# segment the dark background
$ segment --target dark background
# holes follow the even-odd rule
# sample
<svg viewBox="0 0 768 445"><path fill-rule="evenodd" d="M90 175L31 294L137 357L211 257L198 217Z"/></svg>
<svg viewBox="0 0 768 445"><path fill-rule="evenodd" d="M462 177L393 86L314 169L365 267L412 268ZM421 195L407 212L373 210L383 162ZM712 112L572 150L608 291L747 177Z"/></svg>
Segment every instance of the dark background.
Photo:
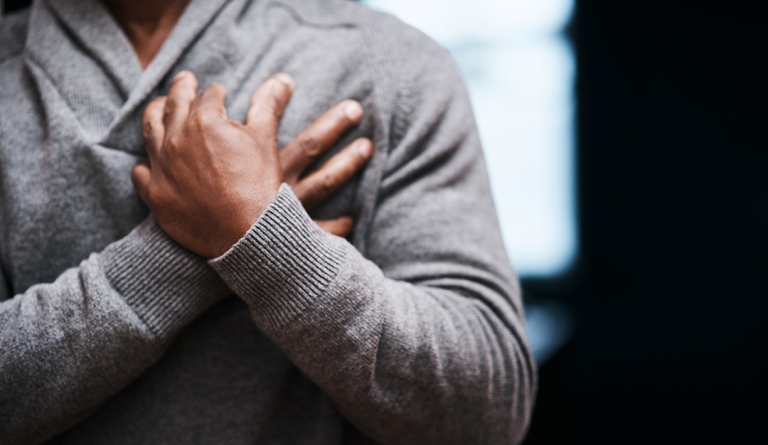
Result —
<svg viewBox="0 0 768 445"><path fill-rule="evenodd" d="M574 269L556 280L525 280L526 297L558 301L571 309L576 327L571 341L540 369L539 395L527 444L728 443L768 443L768 398L766 344L768 278L768 136L767 114L768 16L763 2L578 0L570 31L577 52L578 148L578 194L581 253ZM5 1L7 11L29 2Z"/></svg>
<svg viewBox="0 0 768 445"><path fill-rule="evenodd" d="M578 148L578 192L581 251L578 263L568 276L549 282L524 281L527 293L566 302L575 316L576 328L571 342L540 369L539 396L527 444L725 443L732 444L768 443L766 340L768 285L768 130L767 96L768 22L764 2L596 1L578 0L570 31L577 52Z"/></svg>

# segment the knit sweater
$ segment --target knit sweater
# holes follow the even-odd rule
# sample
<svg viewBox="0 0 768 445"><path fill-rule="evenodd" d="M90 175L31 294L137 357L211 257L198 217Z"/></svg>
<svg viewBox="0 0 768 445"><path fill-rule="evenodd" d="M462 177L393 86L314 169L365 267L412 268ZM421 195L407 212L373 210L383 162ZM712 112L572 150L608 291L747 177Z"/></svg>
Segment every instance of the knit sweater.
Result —
<svg viewBox="0 0 768 445"><path fill-rule="evenodd" d="M37 0L31 8L0 19L0 441L4 444L50 443L65 444L255 443L306 444L383 443L497 444L521 442L529 421L536 385L536 368L526 342L519 288L502 243L471 106L458 72L446 52L419 32L386 15L345 0L193 0L154 60L144 71L114 19L97 0ZM129 182L132 168L147 158L139 125L144 106L166 92L175 73L192 70L203 87L217 81L226 87L229 119L243 121L252 92L274 72L289 72L298 85L281 122L278 143L282 147L332 105L351 98L364 105L364 120L340 140L318 165L353 139L371 137L376 150L365 170L309 215L286 184L246 235L221 257L208 261L182 248L161 230ZM357 225L349 241L324 232L311 220L352 215Z"/></svg>

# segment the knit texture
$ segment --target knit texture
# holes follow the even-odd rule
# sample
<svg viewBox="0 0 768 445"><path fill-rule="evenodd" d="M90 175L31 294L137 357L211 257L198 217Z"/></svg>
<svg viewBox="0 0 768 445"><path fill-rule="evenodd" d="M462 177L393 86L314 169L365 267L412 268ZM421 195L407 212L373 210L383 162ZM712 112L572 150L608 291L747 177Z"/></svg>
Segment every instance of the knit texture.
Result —
<svg viewBox="0 0 768 445"><path fill-rule="evenodd" d="M345 0L192 0L155 59L143 70L121 30L100 0L36 0L31 8L0 18L0 443L14 444L258 443L337 444L347 443L450 444L520 443L525 435L535 395L536 369L526 342L519 285L504 251L471 106L460 76L447 53L422 34L391 17ZM333 105L349 98L359 101L364 109L363 119L318 160L313 169L358 137L370 137L376 149L365 169L308 214L286 184L243 238L222 257L209 261L192 254L163 233L131 186L131 170L147 158L141 133L141 114L150 100L167 93L173 76L183 69L194 72L203 88L217 81L226 87L228 118L243 122L252 93L271 75L284 71L294 77L297 86L281 121L277 142L281 148ZM349 241L324 232L312 221L347 215L356 220Z"/></svg>
<svg viewBox="0 0 768 445"><path fill-rule="evenodd" d="M309 217L289 187L283 183L277 195L250 231L223 256L209 262L224 278L231 289L247 299L260 326L269 331L277 330L303 313L326 289L338 273L344 254L342 240L327 236Z"/></svg>
<svg viewBox="0 0 768 445"><path fill-rule="evenodd" d="M124 238L108 246L102 255L106 279L156 335L163 337L178 330L228 293L228 289L219 276L205 264L202 258L188 251L169 238L154 219L150 217Z"/></svg>

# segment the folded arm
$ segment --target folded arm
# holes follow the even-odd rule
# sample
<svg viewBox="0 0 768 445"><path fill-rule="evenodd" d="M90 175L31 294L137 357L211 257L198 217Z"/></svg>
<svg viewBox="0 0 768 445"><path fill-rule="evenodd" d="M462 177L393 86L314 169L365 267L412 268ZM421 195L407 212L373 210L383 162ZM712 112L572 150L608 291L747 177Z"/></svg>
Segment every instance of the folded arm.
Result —
<svg viewBox="0 0 768 445"><path fill-rule="evenodd" d="M110 396L128 384L159 358L180 329L229 292L227 287L202 259L180 246L166 235L151 217L124 238L110 245L101 253L93 254L76 268L67 270L52 283L33 286L23 293L0 303L0 435L5 443L28 443L42 441L82 420Z"/></svg>
<svg viewBox="0 0 768 445"><path fill-rule="evenodd" d="M535 392L535 367L524 336L523 316L517 282L504 251L471 108L458 75L446 56L414 83L412 97L401 97L408 116L401 116L402 134L386 154L386 165L377 196L367 197L378 200L364 257L345 240L321 231L311 220L291 190L270 165L276 155L276 123L265 110L282 110L291 94L292 83L275 79L255 96L246 126L226 127L222 91L210 88L193 104L189 116L201 112L205 125L181 125L176 131L177 144L185 149L165 158L172 136L158 145L148 171L142 173L136 186L156 215L177 211L163 203L178 202L181 193L165 186L152 192L154 174L163 185L163 165L176 163L173 171L194 171L198 156L213 157L227 174L220 179L208 175L208 188L220 196L230 196L229 185L238 185L230 209L240 209L239 194L259 195L262 207L248 209L232 219L205 221L223 236L192 243L188 247L213 258L210 262L229 286L250 305L255 322L297 366L324 390L348 419L369 436L386 443L518 443L524 438ZM236 137L250 138L252 151L260 154L258 184L251 175L232 173L228 160L242 156L210 141L226 140L230 131L243 132ZM186 212L211 215L207 196L184 193ZM168 233L181 242L201 229L166 219ZM196 130L216 137L195 138Z"/></svg>
<svg viewBox="0 0 768 445"><path fill-rule="evenodd" d="M102 252L93 254L76 268L68 269L52 283L38 284L15 296L0 269L0 428L3 443L35 443L51 437L83 420L111 396L126 386L160 358L181 329L231 291L205 259L183 247L167 235L151 216L124 238L111 244ZM346 101L330 110L292 141L281 154L280 166L285 172L285 178L308 207L318 204L353 175L367 160L354 146L344 150L313 174L301 178L305 169L359 119L362 112L358 103ZM350 217L316 222L330 233L346 237L354 225Z"/></svg>

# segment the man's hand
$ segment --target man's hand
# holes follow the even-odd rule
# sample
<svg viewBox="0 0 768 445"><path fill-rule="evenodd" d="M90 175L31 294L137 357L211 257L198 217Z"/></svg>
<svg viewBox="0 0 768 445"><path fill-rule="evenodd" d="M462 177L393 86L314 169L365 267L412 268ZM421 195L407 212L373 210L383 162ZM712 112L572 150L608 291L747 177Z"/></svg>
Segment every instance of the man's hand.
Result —
<svg viewBox="0 0 768 445"><path fill-rule="evenodd" d="M251 99L251 105L244 125L228 120L224 106L225 89L215 84L196 96L197 81L190 72L182 72L175 79L168 96L153 101L145 110L143 128L150 162L135 167L132 177L137 191L168 235L190 250L208 258L220 256L243 236L273 199L281 182L285 179L311 205L319 203L358 170L370 155L372 147L368 140L358 140L333 158L317 172L299 181L300 173L350 126L358 121L362 111L356 103L348 101L333 108L300 135L279 154L276 141L279 121L294 89L293 79L283 73L273 76L258 89ZM325 223L326 227L342 233L351 229L351 220L338 219Z"/></svg>
<svg viewBox="0 0 768 445"><path fill-rule="evenodd" d="M373 147L370 140L363 138L358 139L334 156L314 172L301 179L301 176L314 161L325 152L350 128L358 123L363 113L363 109L356 101L347 100L333 107L284 147L279 153L283 174L284 182L290 185L306 210L310 210L325 200L352 177L365 164L372 153ZM315 221L319 226L328 232L338 236L347 237L353 229L354 221L351 217L341 217L333 220Z"/></svg>

